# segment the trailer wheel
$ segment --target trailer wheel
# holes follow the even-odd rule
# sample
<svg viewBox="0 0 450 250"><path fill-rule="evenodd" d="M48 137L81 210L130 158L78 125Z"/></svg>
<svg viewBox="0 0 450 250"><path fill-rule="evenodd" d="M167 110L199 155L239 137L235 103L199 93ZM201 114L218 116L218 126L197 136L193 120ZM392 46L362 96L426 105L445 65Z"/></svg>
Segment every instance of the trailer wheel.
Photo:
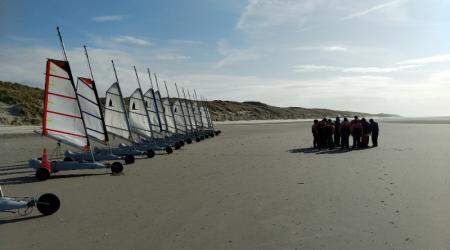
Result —
<svg viewBox="0 0 450 250"><path fill-rule="evenodd" d="M123 170L123 165L119 162L115 162L111 164L111 169L112 173L117 174L122 172Z"/></svg>
<svg viewBox="0 0 450 250"><path fill-rule="evenodd" d="M41 195L38 199L36 206L39 212L46 216L55 213L60 207L60 202L59 198L55 195L51 193L48 193Z"/></svg>
<svg viewBox="0 0 450 250"><path fill-rule="evenodd" d="M192 142L192 140L193 139L190 138L186 139L186 142L189 144L193 143Z"/></svg>
<svg viewBox="0 0 450 250"><path fill-rule="evenodd" d="M40 167L40 168L37 169L35 174L36 178L40 181L44 181L48 179L50 176L50 171L48 169Z"/></svg>
<svg viewBox="0 0 450 250"><path fill-rule="evenodd" d="M178 142L174 144L174 147L177 151L178 150L182 147L181 146Z"/></svg>
<svg viewBox="0 0 450 250"><path fill-rule="evenodd" d="M148 158L153 158L155 155L155 151L150 149L149 151L148 149L146 153L147 157Z"/></svg>
<svg viewBox="0 0 450 250"><path fill-rule="evenodd" d="M64 157L63 161L73 161L73 159L71 157L67 156L68 157Z"/></svg>
<svg viewBox="0 0 450 250"><path fill-rule="evenodd" d="M125 155L124 159L126 164L133 164L135 161L135 157L131 155Z"/></svg>
<svg viewBox="0 0 450 250"><path fill-rule="evenodd" d="M200 138L198 137L197 136L195 140L197 141L195 142L200 142Z"/></svg>
<svg viewBox="0 0 450 250"><path fill-rule="evenodd" d="M165 151L169 154L173 153L173 149L172 148L168 146L168 147L165 148Z"/></svg>

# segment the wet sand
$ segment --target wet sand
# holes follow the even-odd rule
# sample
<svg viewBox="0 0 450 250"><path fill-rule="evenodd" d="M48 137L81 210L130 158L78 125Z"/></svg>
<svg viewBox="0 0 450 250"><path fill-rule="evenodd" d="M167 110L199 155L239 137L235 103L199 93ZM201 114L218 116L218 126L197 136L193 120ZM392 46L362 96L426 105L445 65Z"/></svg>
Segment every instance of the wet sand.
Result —
<svg viewBox="0 0 450 250"><path fill-rule="evenodd" d="M2 249L448 249L450 245L450 153L450 127L445 124L380 123L380 147L349 152L335 151L316 152L311 149L310 123L288 123L283 124L253 124L219 125L223 132L221 136L188 146L172 155L159 155L153 159L138 160L134 165L126 166L124 175L112 176L106 170L92 170L61 172L46 182L36 182L31 171L22 165L28 158L41 154L42 146L53 147L54 142L35 135L0 136L0 182L5 193L11 196L27 196L52 191L60 197L62 204L60 211L50 217L40 217L37 211L26 217L0 213L0 244Z"/></svg>

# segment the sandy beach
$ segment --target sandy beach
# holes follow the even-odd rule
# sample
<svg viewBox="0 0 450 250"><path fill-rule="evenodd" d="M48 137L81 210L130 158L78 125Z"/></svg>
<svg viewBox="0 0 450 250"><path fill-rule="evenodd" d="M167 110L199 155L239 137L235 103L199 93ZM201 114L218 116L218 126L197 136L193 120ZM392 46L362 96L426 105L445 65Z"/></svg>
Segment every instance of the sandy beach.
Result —
<svg viewBox="0 0 450 250"><path fill-rule="evenodd" d="M27 160L42 154L42 147L53 148L54 142L33 134L0 136L0 184L8 196L28 196L48 192L56 193L62 201L60 210L54 215L43 217L36 211L26 217L10 214L0 214L0 244L2 249L449 249L450 243L450 169L450 127L446 124L427 124L395 122L380 123L380 147L343 153L339 150L318 152L311 150L310 122L275 124L221 124L222 136L187 146L171 155L159 155L152 159L137 160L135 164L126 166L123 176L111 176L107 170L93 170L61 172L44 182L36 182L33 171L24 166Z"/></svg>

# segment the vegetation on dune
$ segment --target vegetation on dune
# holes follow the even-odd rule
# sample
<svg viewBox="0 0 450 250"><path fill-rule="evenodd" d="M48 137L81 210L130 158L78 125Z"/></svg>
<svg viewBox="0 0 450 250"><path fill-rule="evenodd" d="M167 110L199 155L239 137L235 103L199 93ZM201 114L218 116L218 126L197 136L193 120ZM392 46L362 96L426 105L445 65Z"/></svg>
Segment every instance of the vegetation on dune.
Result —
<svg viewBox="0 0 450 250"><path fill-rule="evenodd" d="M373 115L365 113L346 111L338 111L326 109L310 109L298 107L277 107L254 101L240 102L215 100L208 102L208 106L211 112L213 120L218 121L231 120L229 121L244 120L259 120L282 119L307 119L327 117L346 116L350 117L356 115L369 117L370 116L394 116L386 114L379 114ZM0 124L15 125L38 125L42 124L42 115L44 90L39 88L35 88L17 83L5 82L0 81ZM105 99L101 97L101 102L104 104ZM124 99L128 106L128 98Z"/></svg>
<svg viewBox="0 0 450 250"><path fill-rule="evenodd" d="M41 124L42 118L42 103L44 92L42 89L27 86L17 83L6 82L0 81L0 124L18 125L22 125L35 124L33 125Z"/></svg>

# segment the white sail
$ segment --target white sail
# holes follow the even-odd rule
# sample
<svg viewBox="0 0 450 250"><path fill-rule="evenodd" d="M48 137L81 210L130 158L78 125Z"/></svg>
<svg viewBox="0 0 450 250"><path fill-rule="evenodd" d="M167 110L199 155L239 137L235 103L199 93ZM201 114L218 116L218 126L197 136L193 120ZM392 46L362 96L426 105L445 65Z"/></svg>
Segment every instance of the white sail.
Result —
<svg viewBox="0 0 450 250"><path fill-rule="evenodd" d="M44 135L56 140L79 148L88 149L89 143L79 105L77 98L69 64L67 61L62 61L51 59L47 59L46 72L44 107L43 135Z"/></svg>
<svg viewBox="0 0 450 250"><path fill-rule="evenodd" d="M189 130L181 104L180 100L178 99L173 103L172 108L177 128L184 133L185 133Z"/></svg>
<svg viewBox="0 0 450 250"><path fill-rule="evenodd" d="M189 111L189 117L192 127L193 130L197 129L197 124L195 119L194 110L193 112L192 102L190 100L186 100Z"/></svg>
<svg viewBox="0 0 450 250"><path fill-rule="evenodd" d="M135 133L140 135L146 138L152 138L153 134L150 121L145 104L143 99L143 95L141 89L137 88L130 97L129 110L129 120L131 128Z"/></svg>
<svg viewBox="0 0 450 250"><path fill-rule="evenodd" d="M181 100L182 111L183 111L185 120L186 122L187 128L190 132L191 131L194 129L192 122L192 120L190 118L190 114L191 112L189 110L185 100Z"/></svg>
<svg viewBox="0 0 450 250"><path fill-rule="evenodd" d="M163 130L160 122L161 118L158 112L157 105L154 95L153 89L149 89L144 95L144 99L149 118L151 122L153 132L157 132L159 133Z"/></svg>
<svg viewBox="0 0 450 250"><path fill-rule="evenodd" d="M202 105L200 107L201 114L201 118L203 125L205 128L209 128L210 127L209 124L209 120L208 120L206 108Z"/></svg>
<svg viewBox="0 0 450 250"><path fill-rule="evenodd" d="M193 101L192 105L193 109L194 117L198 127L201 128L205 127L204 126L201 117L201 111L197 101Z"/></svg>
<svg viewBox="0 0 450 250"><path fill-rule="evenodd" d="M157 109L159 117L160 117L160 124L162 131L166 131L168 130L165 117L165 113L163 108L161 95L159 91L154 91L154 95Z"/></svg>
<svg viewBox="0 0 450 250"><path fill-rule="evenodd" d="M94 81L90 79L86 78L79 77L77 83L76 91L77 95L80 105L81 110L85 123L86 129L88 136L100 142L105 144L108 140L107 134L98 98L98 96Z"/></svg>
<svg viewBox="0 0 450 250"><path fill-rule="evenodd" d="M127 117L122 95L119 84L117 82L112 84L106 92L106 97L104 119L107 131L110 133L125 139L130 140L132 139L130 129L127 121Z"/></svg>
<svg viewBox="0 0 450 250"><path fill-rule="evenodd" d="M173 115L171 108L170 101L168 98L164 98L162 102L164 111L165 118L166 116L167 131L174 134L179 132L176 130L178 129L177 125L175 122L175 118Z"/></svg>

